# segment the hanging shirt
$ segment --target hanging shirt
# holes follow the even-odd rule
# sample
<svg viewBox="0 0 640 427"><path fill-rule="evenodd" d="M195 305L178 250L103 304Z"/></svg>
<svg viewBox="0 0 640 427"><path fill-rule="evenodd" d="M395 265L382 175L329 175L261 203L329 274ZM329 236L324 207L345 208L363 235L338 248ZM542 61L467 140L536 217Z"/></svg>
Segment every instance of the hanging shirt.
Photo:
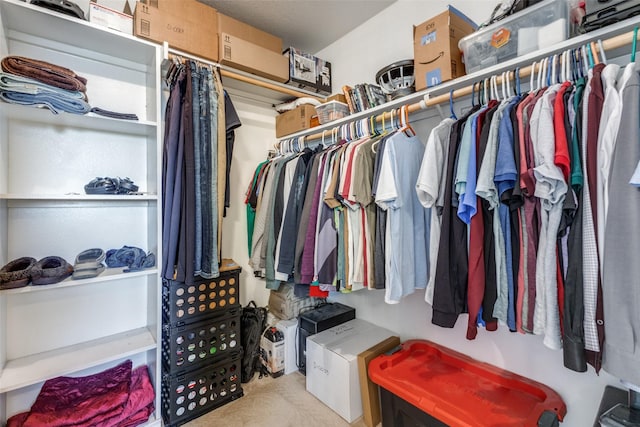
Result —
<svg viewBox="0 0 640 427"><path fill-rule="evenodd" d="M459 218L453 204L455 198L454 183L456 172L456 157L460 144L461 136L466 122L470 115L477 111L480 107L475 105L467 114L452 125L450 136L450 140L445 182L444 207L443 206L441 235L436 268L436 277L434 287L432 323L439 326L451 328L455 325L458 316L468 308L466 300L468 273L467 236L466 226Z"/></svg>
<svg viewBox="0 0 640 427"><path fill-rule="evenodd" d="M616 84L620 68L617 64L609 64L602 70L602 78L604 97L601 117L605 118L600 123L597 146L598 158L598 165L596 182L597 188L597 222L599 226L597 232L599 242L603 242L605 237L606 216L608 205L608 181L610 172L611 160L619 127L622 107L618 88ZM604 258L604 244L599 244L599 258L602 266ZM625 72L620 81L620 87L625 86L628 73Z"/></svg>
<svg viewBox="0 0 640 427"><path fill-rule="evenodd" d="M537 334L544 334L543 344L553 349L561 349L560 318L559 320L556 245L556 240L562 212L562 207L567 189L567 185L564 179L563 171L555 164L556 154L553 119L554 115L553 105L561 85L557 84L548 88L542 97L537 103L531 117L531 139L534 149L535 173L535 196L539 198L541 202L539 239L536 266L536 295L535 299L533 332Z"/></svg>
<svg viewBox="0 0 640 427"><path fill-rule="evenodd" d="M376 197L376 203L388 212L389 234L391 238L387 240L387 264L390 268L386 273L385 303L399 303L403 297L412 293L417 289L425 288L428 280L428 249L430 212L420 204L415 191L415 185L425 149L424 143L416 136L409 137L402 132L397 132L387 140Z"/></svg>
<svg viewBox="0 0 640 427"><path fill-rule="evenodd" d="M429 278L425 294L425 300L428 304L433 305L433 293L438 252L438 246L440 242L442 215L444 200L446 168L448 157L451 127L455 121L451 119L445 119L431 131L426 144L425 151L416 183L416 192L419 200L424 207L431 209L429 252Z"/></svg>
<svg viewBox="0 0 640 427"><path fill-rule="evenodd" d="M517 167L515 161L515 136L511 119L511 113L521 97L515 97L507 105L500 120L498 136L498 147L495 170L494 181L501 202L498 207L500 224L505 246L505 266L507 277L507 294L506 323L511 331L516 331L515 305L517 272L514 275L514 262L513 247L518 245L513 245L511 211L510 207L512 194L518 180ZM496 306L505 302L496 300ZM499 314L502 308L498 308Z"/></svg>
<svg viewBox="0 0 640 427"><path fill-rule="evenodd" d="M604 344L604 353L603 368L612 375L633 384L640 384L640 342L637 338L640 334L640 316L638 316L638 301L640 301L640 288L637 281L640 273L640 264L634 258L640 251L640 240L635 236L629 236L630 230L636 231L640 229L640 191L627 183L640 159L640 131L638 125L638 118L640 114L640 76L636 70L629 77L620 93L622 104L621 120L613 154L609 190L609 205L606 228L603 290L606 340Z"/></svg>
<svg viewBox="0 0 640 427"><path fill-rule="evenodd" d="M475 194L488 203L488 213L493 216L491 223L494 242L494 264L496 288L495 305L488 310L488 314L506 324L507 315L508 293L505 246L503 232L500 226L500 219L498 210L499 198L497 187L495 183L496 163L497 159L499 127L504 110L509 105L509 101L503 101L498 107L491 120L485 152L480 164Z"/></svg>

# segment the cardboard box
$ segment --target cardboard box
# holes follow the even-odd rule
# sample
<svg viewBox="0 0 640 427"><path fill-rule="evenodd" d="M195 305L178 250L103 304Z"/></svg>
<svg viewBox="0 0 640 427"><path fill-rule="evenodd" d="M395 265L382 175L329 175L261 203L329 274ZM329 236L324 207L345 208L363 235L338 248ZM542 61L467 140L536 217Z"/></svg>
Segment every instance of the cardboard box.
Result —
<svg viewBox="0 0 640 427"><path fill-rule="evenodd" d="M346 104L347 102L346 96L343 94L339 93L330 96L326 98L325 103L332 101L336 101L341 102Z"/></svg>
<svg viewBox="0 0 640 427"><path fill-rule="evenodd" d="M167 41L169 46L212 61L218 61L217 22L217 10L195 0L183 0L179 1L165 0L157 0L158 7L142 2L137 2L134 17L134 34L139 37L160 43Z"/></svg>
<svg viewBox="0 0 640 427"><path fill-rule="evenodd" d="M288 84L298 87L316 91L325 94L331 94L331 65L329 62L310 54L304 52L294 47L290 47L283 52L289 62L289 79Z"/></svg>
<svg viewBox="0 0 640 427"><path fill-rule="evenodd" d="M281 137L300 131L308 129L312 127L312 117L317 116L317 113L314 106L306 104L295 108L295 109L279 114L276 118L276 137Z"/></svg>
<svg viewBox="0 0 640 427"><path fill-rule="evenodd" d="M281 54L282 50L282 39L278 37L230 17L218 12L218 30L219 34L225 33L272 51Z"/></svg>
<svg viewBox="0 0 640 427"><path fill-rule="evenodd" d="M297 325L298 323L297 318L290 320L280 320L275 325L277 329L284 333L284 374L286 375L298 371L297 362Z"/></svg>
<svg viewBox="0 0 640 427"><path fill-rule="evenodd" d="M378 386L368 377L368 366L370 361L374 358L400 345L400 340L398 336L393 336L366 350L358 355L358 367L363 407L363 416L365 424L369 427L376 427L381 421L381 410Z"/></svg>
<svg viewBox="0 0 640 427"><path fill-rule="evenodd" d="M220 33L220 63L282 83L286 82L288 78L288 63L286 58L279 53L272 51L253 43L247 41L226 33Z"/></svg>
<svg viewBox="0 0 640 427"><path fill-rule="evenodd" d="M446 11L413 28L414 40L414 62L415 84L417 91L440 84L445 81L459 77L465 74L464 66L458 46L459 40L465 36L474 32L477 27L475 23L454 7L448 6Z"/></svg>
<svg viewBox="0 0 640 427"><path fill-rule="evenodd" d="M360 319L355 319L308 337L307 341L306 372L306 389L333 410L350 423L363 415L363 409L358 372L357 355L369 348L395 335L392 331L382 328Z"/></svg>
<svg viewBox="0 0 640 427"><path fill-rule="evenodd" d="M133 34L133 16L118 11L92 1L89 5L89 21L96 24L131 35Z"/></svg>

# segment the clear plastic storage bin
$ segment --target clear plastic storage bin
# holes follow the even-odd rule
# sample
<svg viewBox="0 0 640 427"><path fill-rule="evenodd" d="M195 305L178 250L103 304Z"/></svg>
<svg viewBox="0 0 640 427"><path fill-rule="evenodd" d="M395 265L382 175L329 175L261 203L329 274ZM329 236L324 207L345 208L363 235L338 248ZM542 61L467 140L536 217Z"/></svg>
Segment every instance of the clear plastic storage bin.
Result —
<svg viewBox="0 0 640 427"><path fill-rule="evenodd" d="M567 0L545 0L482 29L461 39L459 44L467 74L534 51L548 47L565 40L569 37L570 30L569 15L569 5Z"/></svg>
<svg viewBox="0 0 640 427"><path fill-rule="evenodd" d="M349 115L349 109L347 104L334 100L329 102L319 105L315 107L318 117L320 124L324 124L344 117Z"/></svg>

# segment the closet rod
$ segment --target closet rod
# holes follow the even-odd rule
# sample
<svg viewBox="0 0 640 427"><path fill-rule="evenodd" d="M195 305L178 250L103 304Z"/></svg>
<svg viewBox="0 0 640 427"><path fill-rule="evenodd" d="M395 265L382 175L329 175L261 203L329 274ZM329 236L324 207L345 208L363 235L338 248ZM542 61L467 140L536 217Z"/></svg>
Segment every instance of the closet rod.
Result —
<svg viewBox="0 0 640 427"><path fill-rule="evenodd" d="M433 106L447 102L452 98L455 99L467 96L472 94L474 85L478 83L474 83L454 90L450 93L445 93L430 98L430 92L426 93L420 101L408 105L408 112L411 113ZM634 31L630 31L601 41L603 50L605 51L620 48L631 44L633 40ZM296 136L299 138L303 138L307 141L320 139L324 137L344 125L356 120L371 117L373 113L367 116L359 114L357 118L350 120L346 117L338 123L334 127L325 129L324 132L320 132ZM380 114L375 116L376 123L380 123L384 120L390 120L392 116L391 111L384 111ZM520 78L527 77L531 75L534 65L531 65L520 68L519 73ZM591 39L586 39L574 45L574 47L588 44L597 40L596 32ZM571 46L566 46L555 51L556 53L560 53L571 48ZM599 44L595 42L594 47L598 54L602 54ZM502 81L500 73L496 71L497 83L501 85ZM538 72L541 64L537 62L535 71ZM282 138L281 141L293 139L297 137L290 137L288 138ZM485 79L478 77L478 82ZM431 90L438 90L437 86ZM392 109L395 111L400 107ZM570 38L567 42L571 42Z"/></svg>
<svg viewBox="0 0 640 427"><path fill-rule="evenodd" d="M325 98L312 94L310 94L276 84L264 79L247 74L243 74L224 65L208 60L169 47L167 42L163 42L164 59L168 59L172 56L182 57L194 60L198 62L219 68L222 76L277 92L294 97L298 98L302 96L316 99L324 103Z"/></svg>

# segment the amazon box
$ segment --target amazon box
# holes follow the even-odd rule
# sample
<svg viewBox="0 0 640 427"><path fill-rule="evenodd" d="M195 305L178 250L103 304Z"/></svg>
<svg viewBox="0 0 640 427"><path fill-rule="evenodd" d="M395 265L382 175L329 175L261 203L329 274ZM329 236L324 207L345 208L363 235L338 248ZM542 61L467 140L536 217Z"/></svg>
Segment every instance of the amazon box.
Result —
<svg viewBox="0 0 640 427"><path fill-rule="evenodd" d="M414 43L414 62L415 84L417 91L425 89L464 75L465 71L458 45L460 39L474 32L478 26L455 7L449 6L446 11L418 25L413 27Z"/></svg>

